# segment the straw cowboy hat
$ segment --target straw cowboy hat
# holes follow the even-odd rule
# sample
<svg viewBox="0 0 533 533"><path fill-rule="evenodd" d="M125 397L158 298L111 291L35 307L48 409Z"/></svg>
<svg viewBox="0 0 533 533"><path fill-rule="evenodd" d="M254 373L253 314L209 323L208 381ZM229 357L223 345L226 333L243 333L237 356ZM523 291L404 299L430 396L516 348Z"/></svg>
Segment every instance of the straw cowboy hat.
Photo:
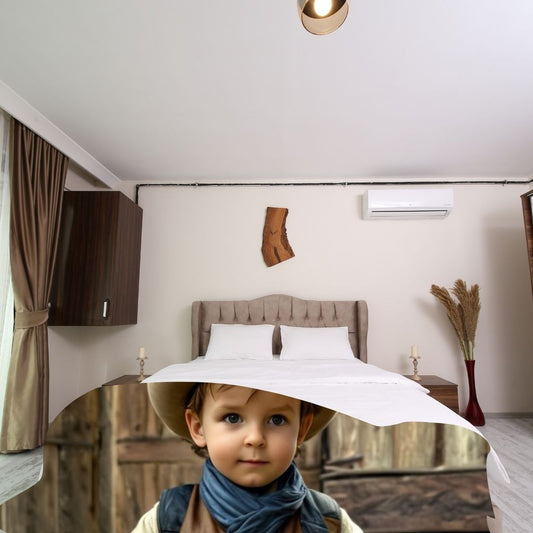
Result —
<svg viewBox="0 0 533 533"><path fill-rule="evenodd" d="M169 429L178 435L192 441L185 419L184 413L186 403L194 387L198 383L184 382L148 382L148 389L149 397L155 411ZM314 415L312 424L306 436L305 440L309 439L321 431L333 418L336 412L320 406L314 405Z"/></svg>

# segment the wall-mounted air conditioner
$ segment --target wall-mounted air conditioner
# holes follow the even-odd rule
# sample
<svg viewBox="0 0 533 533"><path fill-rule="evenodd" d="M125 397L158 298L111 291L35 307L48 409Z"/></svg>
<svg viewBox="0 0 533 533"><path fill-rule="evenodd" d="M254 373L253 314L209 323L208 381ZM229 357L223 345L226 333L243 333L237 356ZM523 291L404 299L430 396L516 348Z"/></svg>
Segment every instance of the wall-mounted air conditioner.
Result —
<svg viewBox="0 0 533 533"><path fill-rule="evenodd" d="M429 188L425 189L409 189L394 188L390 189L373 189L366 191L363 197L363 217L367 219L400 218L443 218L447 216L453 207L453 190Z"/></svg>

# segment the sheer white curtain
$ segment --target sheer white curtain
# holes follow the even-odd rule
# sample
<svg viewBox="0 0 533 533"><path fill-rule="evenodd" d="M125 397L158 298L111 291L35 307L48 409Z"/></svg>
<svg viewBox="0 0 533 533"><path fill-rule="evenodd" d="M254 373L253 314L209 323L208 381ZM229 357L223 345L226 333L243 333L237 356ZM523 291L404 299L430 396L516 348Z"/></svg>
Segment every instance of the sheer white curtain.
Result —
<svg viewBox="0 0 533 533"><path fill-rule="evenodd" d="M10 217L9 148L10 116L0 108L0 428L2 419L7 378L11 353L13 330L13 311L14 307L11 280L10 257L9 253Z"/></svg>

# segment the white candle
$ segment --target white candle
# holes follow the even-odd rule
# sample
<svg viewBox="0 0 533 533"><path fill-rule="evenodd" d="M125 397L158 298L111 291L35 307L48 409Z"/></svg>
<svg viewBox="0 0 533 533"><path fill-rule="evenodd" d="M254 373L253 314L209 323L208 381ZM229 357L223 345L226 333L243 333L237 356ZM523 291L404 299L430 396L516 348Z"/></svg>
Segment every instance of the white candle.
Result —
<svg viewBox="0 0 533 533"><path fill-rule="evenodd" d="M138 359L142 360L146 359L145 348L140 346Z"/></svg>
<svg viewBox="0 0 533 533"><path fill-rule="evenodd" d="M410 357L414 359L418 359L419 357L418 353L418 349L417 345L412 345L411 348L411 355Z"/></svg>

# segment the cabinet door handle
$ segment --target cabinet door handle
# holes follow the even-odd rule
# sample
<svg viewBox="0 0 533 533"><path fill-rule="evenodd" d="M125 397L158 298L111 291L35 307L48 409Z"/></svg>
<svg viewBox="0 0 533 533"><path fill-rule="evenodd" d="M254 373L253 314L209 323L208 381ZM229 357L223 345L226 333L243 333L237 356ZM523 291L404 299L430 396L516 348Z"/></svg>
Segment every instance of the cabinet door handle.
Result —
<svg viewBox="0 0 533 533"><path fill-rule="evenodd" d="M109 299L105 299L103 305L103 310L102 315L104 319L107 319L109 314L109 303L110 303Z"/></svg>

